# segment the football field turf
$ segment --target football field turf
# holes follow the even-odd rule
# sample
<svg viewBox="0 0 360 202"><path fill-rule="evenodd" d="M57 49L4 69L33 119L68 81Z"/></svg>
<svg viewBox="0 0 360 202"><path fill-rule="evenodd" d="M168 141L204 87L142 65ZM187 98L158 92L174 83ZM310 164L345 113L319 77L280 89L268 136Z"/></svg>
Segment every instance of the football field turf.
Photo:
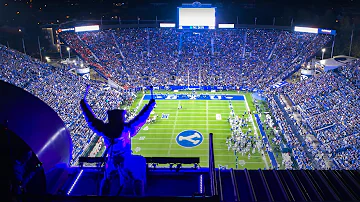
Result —
<svg viewBox="0 0 360 202"><path fill-rule="evenodd" d="M231 136L230 124L228 120L231 111L230 104L231 103L236 116L241 116L250 109L245 100L225 100L173 99L156 99L157 105L151 117L158 115L155 123L145 124L137 135L132 140L132 149L135 154L140 154L146 157L200 157L200 167L208 167L208 141L208 133L214 133L215 166L221 165L230 168L236 168L236 158L233 150L228 151L225 138ZM238 168L256 169L260 168L263 169L267 167L264 161L268 161L267 158L261 156L257 149L255 153L251 153L250 160L247 154L237 154L238 158ZM198 138L190 139L182 136L189 130L196 131L201 134L202 138ZM248 127L241 128L245 133L249 128L252 130L251 135L254 135L254 127L258 132L257 124L249 122ZM139 111L148 101L141 94ZM245 94L234 94L234 96L245 98ZM207 92L197 92L197 95L204 94L210 94ZM179 94L188 94L191 92L182 92ZM215 95L225 95L220 92ZM177 108L182 105L182 109ZM245 117L249 116L246 113ZM255 121L252 113L253 120Z"/></svg>

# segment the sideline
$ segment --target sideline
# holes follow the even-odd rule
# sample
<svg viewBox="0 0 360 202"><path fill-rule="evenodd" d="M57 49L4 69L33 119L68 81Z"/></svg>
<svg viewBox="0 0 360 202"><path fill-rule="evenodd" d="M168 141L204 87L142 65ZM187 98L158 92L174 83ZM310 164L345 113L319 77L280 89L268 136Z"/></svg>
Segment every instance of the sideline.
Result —
<svg viewBox="0 0 360 202"><path fill-rule="evenodd" d="M253 119L253 115L252 113L248 115L250 115L250 120L252 123L253 128L256 139L260 140L259 139L259 134L257 132L255 124ZM265 154L262 158L265 164L266 169L269 169L269 166L265 156ZM246 105L246 107L249 113L250 112L251 112L249 107L245 94L244 96L243 94ZM259 146L258 149L260 150Z"/></svg>
<svg viewBox="0 0 360 202"><path fill-rule="evenodd" d="M256 121L257 121L260 132L266 144L269 144L270 148L272 148L270 144L266 134L262 128L262 123L259 116L257 115L259 114L255 114ZM273 169L277 170L278 166L276 159L272 151L267 151L267 152L269 156L269 158L273 167Z"/></svg>

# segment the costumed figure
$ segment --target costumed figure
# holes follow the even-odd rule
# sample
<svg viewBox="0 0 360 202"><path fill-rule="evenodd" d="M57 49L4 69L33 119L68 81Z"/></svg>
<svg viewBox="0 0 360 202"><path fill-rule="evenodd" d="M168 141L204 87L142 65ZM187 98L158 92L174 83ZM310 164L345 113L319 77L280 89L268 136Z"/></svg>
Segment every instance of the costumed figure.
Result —
<svg viewBox="0 0 360 202"><path fill-rule="evenodd" d="M146 177L146 163L144 157L137 155L132 155L131 144L131 138L134 137L145 123L154 107L156 103L154 99L151 99L138 114L130 121L126 122L125 118L126 110L122 110L116 109L107 111L108 118L108 122L106 123L96 117L86 101L86 97L90 87L88 85L84 98L79 102L84 116L90 128L98 135L103 137L107 150L107 160L105 170L104 178L101 184L100 196L101 195L143 195L144 191L144 185ZM119 176L120 185L116 192L110 185L115 178ZM126 191L133 192L130 194Z"/></svg>

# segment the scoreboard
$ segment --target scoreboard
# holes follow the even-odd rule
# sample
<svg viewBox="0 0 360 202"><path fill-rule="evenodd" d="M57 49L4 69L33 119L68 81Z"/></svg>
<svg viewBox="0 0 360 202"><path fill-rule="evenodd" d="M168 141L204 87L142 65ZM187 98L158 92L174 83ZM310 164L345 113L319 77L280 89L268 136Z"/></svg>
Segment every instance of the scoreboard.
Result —
<svg viewBox="0 0 360 202"><path fill-rule="evenodd" d="M216 25L216 7L212 7L211 4L202 4L199 2L195 2L192 4L183 4L182 7L178 7L178 28L181 29L215 29Z"/></svg>

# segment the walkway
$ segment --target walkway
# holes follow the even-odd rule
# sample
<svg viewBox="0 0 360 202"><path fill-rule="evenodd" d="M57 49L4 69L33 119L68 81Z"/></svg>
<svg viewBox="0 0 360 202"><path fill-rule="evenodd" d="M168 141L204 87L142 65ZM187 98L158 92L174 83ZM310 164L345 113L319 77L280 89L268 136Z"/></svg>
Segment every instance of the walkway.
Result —
<svg viewBox="0 0 360 202"><path fill-rule="evenodd" d="M268 140L267 136L263 129L262 123L258 115L259 114L254 114L255 117L261 134L265 143L265 144L269 144L270 146L270 144ZM279 168L277 163L274 155L272 151L267 151L272 165L274 170L275 169Z"/></svg>

